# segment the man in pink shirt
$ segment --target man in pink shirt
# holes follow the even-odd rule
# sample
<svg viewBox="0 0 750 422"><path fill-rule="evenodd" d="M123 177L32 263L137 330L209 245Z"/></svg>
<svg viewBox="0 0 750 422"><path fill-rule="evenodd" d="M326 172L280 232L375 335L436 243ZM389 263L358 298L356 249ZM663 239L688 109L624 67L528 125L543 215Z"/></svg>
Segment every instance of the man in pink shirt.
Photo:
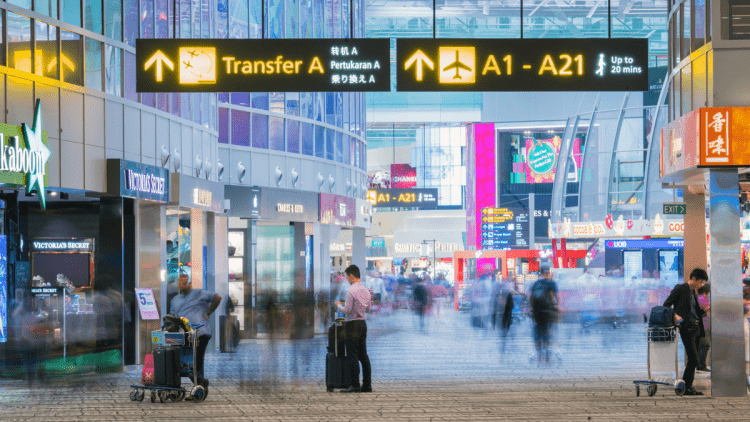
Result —
<svg viewBox="0 0 750 422"><path fill-rule="evenodd" d="M336 301L337 309L345 315L346 343L347 355L355 358L359 361L353 365L352 384L349 388L340 392L372 392L371 377L371 366L366 347L367 327L365 319L371 304L371 293L360 281L360 269L355 265L350 265L345 271L347 280L351 286L347 293L345 304ZM362 365L363 380L361 389L359 381L359 365L360 361Z"/></svg>

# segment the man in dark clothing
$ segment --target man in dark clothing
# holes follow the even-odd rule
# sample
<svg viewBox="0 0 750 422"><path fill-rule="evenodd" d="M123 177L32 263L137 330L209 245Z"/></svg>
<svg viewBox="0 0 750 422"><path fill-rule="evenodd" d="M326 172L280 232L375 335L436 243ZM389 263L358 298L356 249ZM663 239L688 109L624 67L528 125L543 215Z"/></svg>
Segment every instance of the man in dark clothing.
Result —
<svg viewBox="0 0 750 422"><path fill-rule="evenodd" d="M683 376L686 389L684 395L704 395L693 388L694 375L698 364L698 350L700 343L700 339L704 334L702 319L705 313L699 305L696 290L708 281L708 276L705 270L697 268L691 272L689 279L685 283L677 285L672 291L662 306L669 307L674 307L675 315L675 323L679 325L680 336L684 346L687 357L687 361Z"/></svg>
<svg viewBox="0 0 750 422"><path fill-rule="evenodd" d="M543 360L549 363L551 355L550 347L551 339L550 330L552 325L556 318L559 302L557 284L552 280L551 267L548 265L541 265L540 279L535 282L531 289L530 299L531 307L535 328L535 343L537 351L537 358L540 364Z"/></svg>
<svg viewBox="0 0 750 422"><path fill-rule="evenodd" d="M416 310L419 317L420 329L424 329L424 320L430 297L429 292L424 284L424 280L420 279L418 283L415 287L413 293Z"/></svg>

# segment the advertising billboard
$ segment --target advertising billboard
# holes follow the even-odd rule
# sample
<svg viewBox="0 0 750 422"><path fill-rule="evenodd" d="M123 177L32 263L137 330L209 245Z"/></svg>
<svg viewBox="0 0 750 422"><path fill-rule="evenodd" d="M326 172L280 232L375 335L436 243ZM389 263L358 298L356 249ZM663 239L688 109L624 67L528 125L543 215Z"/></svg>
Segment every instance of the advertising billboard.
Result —
<svg viewBox="0 0 750 422"><path fill-rule="evenodd" d="M391 164L391 188L400 189L412 188L417 187L417 172L415 168L408 164Z"/></svg>
<svg viewBox="0 0 750 422"><path fill-rule="evenodd" d="M557 136L551 139L526 139L525 173L526 183L553 183L561 144L561 138ZM579 180L579 174L582 164L581 143L579 138L575 138L573 142L571 154L575 168L568 168L569 177L569 181L575 181Z"/></svg>

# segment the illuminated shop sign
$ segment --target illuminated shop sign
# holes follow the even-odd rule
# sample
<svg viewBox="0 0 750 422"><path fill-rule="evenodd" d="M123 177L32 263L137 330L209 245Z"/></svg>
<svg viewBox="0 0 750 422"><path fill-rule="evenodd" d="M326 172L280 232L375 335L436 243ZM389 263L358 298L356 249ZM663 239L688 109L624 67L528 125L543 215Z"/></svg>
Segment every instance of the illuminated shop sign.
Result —
<svg viewBox="0 0 750 422"><path fill-rule="evenodd" d="M433 246L431 241L426 245L419 243L394 243L395 252L401 254L433 254ZM460 251L464 251L464 245L460 243L447 243L435 242L435 252L442 253Z"/></svg>
<svg viewBox="0 0 750 422"><path fill-rule="evenodd" d="M684 248L684 239L637 239L635 240L609 240L605 241L605 249L663 249Z"/></svg>
<svg viewBox="0 0 750 422"><path fill-rule="evenodd" d="M422 208L433 208L438 206L438 192L437 188L413 188L409 189L372 189L367 192L367 200L371 203L373 207L399 207Z"/></svg>
<svg viewBox="0 0 750 422"><path fill-rule="evenodd" d="M137 92L261 92L276 91L311 92L390 91L390 41L386 39L158 39L137 39L136 46Z"/></svg>
<svg viewBox="0 0 750 422"><path fill-rule="evenodd" d="M278 212L289 213L304 213L304 206L299 204L281 203L277 204L277 210Z"/></svg>
<svg viewBox="0 0 750 422"><path fill-rule="evenodd" d="M32 249L36 251L55 250L92 250L91 242L81 241L72 241L54 240L49 241L32 241L31 243Z"/></svg>
<svg viewBox="0 0 750 422"><path fill-rule="evenodd" d="M41 103L38 99L35 106L34 122L31 127L24 122L20 127L0 123L0 184L25 186L28 194L36 189L42 210L46 208L46 187L47 181L46 166L51 154L50 150L47 146L47 132L42 130Z"/></svg>
<svg viewBox="0 0 750 422"><path fill-rule="evenodd" d="M165 178L153 176L153 175L138 173L132 170L126 170L126 179L127 189L134 190L145 193L151 193L161 195L165 193Z"/></svg>
<svg viewBox="0 0 750 422"><path fill-rule="evenodd" d="M117 159L107 159L107 181L108 193L111 195L127 197L164 203L169 202L169 172L167 169L130 161Z"/></svg>
<svg viewBox="0 0 750 422"><path fill-rule="evenodd" d="M211 207L212 203L212 192L196 188L197 189L193 189L193 204L206 207Z"/></svg>
<svg viewBox="0 0 750 422"><path fill-rule="evenodd" d="M397 39L397 91L648 91L648 39Z"/></svg>

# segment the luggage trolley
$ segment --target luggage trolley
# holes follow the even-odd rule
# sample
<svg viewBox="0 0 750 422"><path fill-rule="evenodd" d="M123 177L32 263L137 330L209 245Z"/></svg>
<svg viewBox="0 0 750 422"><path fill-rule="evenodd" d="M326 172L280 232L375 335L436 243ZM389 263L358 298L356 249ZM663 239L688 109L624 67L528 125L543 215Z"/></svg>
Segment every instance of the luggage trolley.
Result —
<svg viewBox="0 0 750 422"><path fill-rule="evenodd" d="M157 396L161 403L171 400L174 402L181 402L188 394L193 397L193 402L198 403L204 401L208 394L207 389L197 383L197 372L194 365L197 358L197 350L199 338L198 331L205 324L190 324L191 331L180 333L169 333L162 331L152 332L152 342L159 344L180 345L180 377L185 377L192 378L193 386L190 390L182 386L176 388L165 386L157 386L131 385L130 400L139 402L144 400L146 390L150 390L150 398L152 403L156 402ZM181 334L180 338L187 339L187 341L169 341L175 338L174 334ZM168 336L165 342L165 336Z"/></svg>
<svg viewBox="0 0 750 422"><path fill-rule="evenodd" d="M658 385L674 386L675 392L678 396L682 396L686 390L684 381L680 379L678 356L679 328L675 326L669 327L648 327L646 332L647 336L648 354L647 364L648 370L648 380L634 380L636 396L640 396L641 385L645 385L647 393L649 397L656 395ZM655 373L661 373L661 376L654 376ZM670 377L673 370L674 378Z"/></svg>

